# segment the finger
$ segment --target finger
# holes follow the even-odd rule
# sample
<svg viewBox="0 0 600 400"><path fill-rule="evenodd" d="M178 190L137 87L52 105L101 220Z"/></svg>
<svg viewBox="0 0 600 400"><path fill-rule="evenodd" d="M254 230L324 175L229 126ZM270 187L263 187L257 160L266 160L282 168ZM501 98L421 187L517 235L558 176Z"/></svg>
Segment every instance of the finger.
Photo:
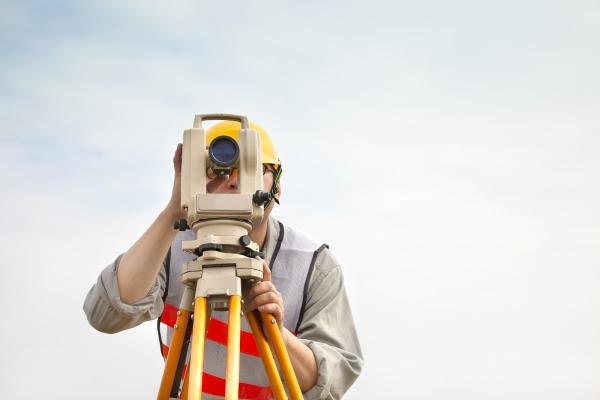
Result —
<svg viewBox="0 0 600 400"><path fill-rule="evenodd" d="M249 299L253 299L259 295L269 292L273 292L279 295L279 293L273 283L269 281L264 281L256 284L248 289L247 296Z"/></svg>
<svg viewBox="0 0 600 400"><path fill-rule="evenodd" d="M282 311L281 309L278 305L270 303L272 304L268 304L262 305L257 309L262 313L267 313L272 314L275 318L278 324L281 325L282 317Z"/></svg>
<svg viewBox="0 0 600 400"><path fill-rule="evenodd" d="M176 173L180 173L181 171L182 157L182 146L184 146L180 143L178 143L173 159L174 168Z"/></svg>
<svg viewBox="0 0 600 400"><path fill-rule="evenodd" d="M256 256L256 259L262 261L263 265L263 281L271 281L272 279L271 271L265 260L264 260L258 256Z"/></svg>
<svg viewBox="0 0 600 400"><path fill-rule="evenodd" d="M283 303L280 296L273 292L267 292L255 297L250 301L249 306L250 309L254 309L267 304L275 304L282 308L283 308Z"/></svg>

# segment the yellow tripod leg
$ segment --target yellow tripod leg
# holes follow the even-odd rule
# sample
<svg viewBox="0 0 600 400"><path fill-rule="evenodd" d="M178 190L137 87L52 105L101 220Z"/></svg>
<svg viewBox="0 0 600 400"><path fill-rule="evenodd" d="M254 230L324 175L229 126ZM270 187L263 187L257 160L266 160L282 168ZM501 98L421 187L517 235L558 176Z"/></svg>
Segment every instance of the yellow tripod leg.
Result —
<svg viewBox="0 0 600 400"><path fill-rule="evenodd" d="M189 380L190 372L188 367L188 371L187 369L184 379L184 382L182 387L181 396L180 396L182 400L187 400L188 398L189 384Z"/></svg>
<svg viewBox="0 0 600 400"><path fill-rule="evenodd" d="M271 350L267 341L253 311L248 311L246 315L249 324L254 338L268 378L276 400L287 400L287 396L284 389L281 379L277 370Z"/></svg>
<svg viewBox="0 0 600 400"><path fill-rule="evenodd" d="M190 311L181 308L178 312L178 316L174 328L174 334L170 345L158 395L157 400L168 400L170 395L180 357L182 356L182 350L189 319L190 319Z"/></svg>
<svg viewBox="0 0 600 400"><path fill-rule="evenodd" d="M226 400L238 400L239 378L240 354L241 307L241 297L238 295L232 295L229 299L228 337L227 348L226 380L225 397Z"/></svg>
<svg viewBox="0 0 600 400"><path fill-rule="evenodd" d="M275 353L281 369L289 392L292 400L303 400L303 396L284 343L278 326L274 317L270 314L261 314L261 316L265 330Z"/></svg>
<svg viewBox="0 0 600 400"><path fill-rule="evenodd" d="M189 381L188 398L191 400L201 400L202 379L206 329L207 323L207 300L203 297L198 297L195 299L194 312L194 320L192 336L192 341L190 367L188 372L189 376Z"/></svg>

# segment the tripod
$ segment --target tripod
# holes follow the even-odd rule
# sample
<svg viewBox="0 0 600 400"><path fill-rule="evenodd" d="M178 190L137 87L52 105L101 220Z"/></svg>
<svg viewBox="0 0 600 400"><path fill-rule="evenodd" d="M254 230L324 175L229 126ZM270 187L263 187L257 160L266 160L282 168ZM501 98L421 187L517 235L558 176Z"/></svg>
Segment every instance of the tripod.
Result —
<svg viewBox="0 0 600 400"><path fill-rule="evenodd" d="M201 400L205 337L211 310L219 311L228 310L228 330L225 399L231 400L238 399L238 393L240 358L240 336L242 308L242 281L249 285L262 280L262 261L240 254L224 252L234 244L225 236L217 236L219 243L208 243L197 240L183 242L184 250L192 251L200 256L197 259L183 264L182 269L181 280L185 288L180 305L157 399L162 400L178 399ZM271 314L262 314L255 311L245 312L249 324L275 398L279 400L287 397L268 342L259 323L259 318L275 353L290 395L293 400L301 400L303 397L275 319ZM259 247L250 241L248 236L237 236L240 244L252 254L253 249ZM191 346L190 364L183 381L183 386L180 392L182 372L190 342Z"/></svg>

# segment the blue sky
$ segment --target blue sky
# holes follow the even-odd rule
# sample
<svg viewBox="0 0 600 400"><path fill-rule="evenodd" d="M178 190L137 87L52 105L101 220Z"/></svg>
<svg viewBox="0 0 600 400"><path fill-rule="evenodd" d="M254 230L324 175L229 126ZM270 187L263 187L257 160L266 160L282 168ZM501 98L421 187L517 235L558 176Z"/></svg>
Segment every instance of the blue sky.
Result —
<svg viewBox="0 0 600 400"><path fill-rule="evenodd" d="M0 335L7 347L0 385L1 398L146 398L154 396L161 370L153 324L114 336L98 334L87 325L80 305L99 272L142 233L166 203L170 191L172 152L196 113L221 112L242 113L261 123L271 134L284 165L283 200L276 217L328 243L343 267L366 359L365 371L346 398L467 399L596 399L600 394L599 296L600 200L600 79L599 4L593 1L447 2L324 1L286 2L126 2L6 2L0 17L0 142L4 156L0 163L2 243L1 261L7 275L0 285L1 313L13 324ZM37 374L36 386L22 370ZM65 375L76 378L75 383L63 383Z"/></svg>

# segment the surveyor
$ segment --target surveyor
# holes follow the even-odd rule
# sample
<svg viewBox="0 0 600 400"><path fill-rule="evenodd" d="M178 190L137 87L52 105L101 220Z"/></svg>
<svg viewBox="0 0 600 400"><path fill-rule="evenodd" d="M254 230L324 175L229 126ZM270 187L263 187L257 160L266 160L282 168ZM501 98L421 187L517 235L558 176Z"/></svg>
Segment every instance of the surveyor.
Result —
<svg viewBox="0 0 600 400"><path fill-rule="evenodd" d="M258 244L264 254L263 281L251 287L244 296L246 309L272 314L277 322L305 399L339 399L360 375L363 362L361 351L344 285L340 266L326 245L316 241L273 218L270 214L281 195L282 166L269 136L259 125L251 123L250 127L259 133L261 144L264 189L272 193L274 201L265 206L262 222L251 231L251 239ZM190 240L191 231L181 232L173 228L174 222L184 217L181 212L181 168L182 144L177 147L173 160L175 174L171 197L167 205L145 232L128 250L103 270L85 299L84 310L90 324L101 332L114 333L137 326L143 322L159 318L159 338L163 358L168 351L168 343L164 343L160 327L172 328L183 290L179 277L181 264L195 257L181 250L182 240ZM268 399L273 397L252 337L248 332L242 332L239 395L241 399ZM224 367L207 352L202 382L203 399L222 398L225 390ZM211 317L206 339L221 354L225 352L227 323ZM236 193L238 183L236 174L214 177L207 185L207 193ZM222 121L206 131L206 142L223 135L237 140L240 124L232 121Z"/></svg>

